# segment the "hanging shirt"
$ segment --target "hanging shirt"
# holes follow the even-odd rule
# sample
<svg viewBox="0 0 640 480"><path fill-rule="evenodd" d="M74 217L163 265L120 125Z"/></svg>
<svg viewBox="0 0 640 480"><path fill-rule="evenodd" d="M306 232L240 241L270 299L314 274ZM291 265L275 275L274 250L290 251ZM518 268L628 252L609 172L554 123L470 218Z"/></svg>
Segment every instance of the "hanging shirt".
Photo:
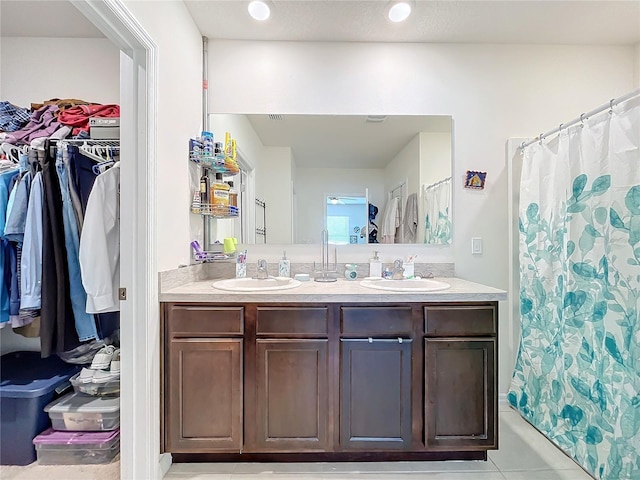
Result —
<svg viewBox="0 0 640 480"><path fill-rule="evenodd" d="M398 197L393 197L387 202L382 219L381 226L382 243L394 243L396 231L400 224L398 217Z"/></svg>
<svg viewBox="0 0 640 480"><path fill-rule="evenodd" d="M87 295L87 313L97 313L119 311L119 302L118 291L120 278L119 259L120 248L119 201L119 162L116 162L112 168L101 174L96 178L88 199L80 241L79 257L82 279Z"/></svg>
<svg viewBox="0 0 640 480"><path fill-rule="evenodd" d="M42 271L43 219L43 189L42 172L37 172L32 181L25 222L24 237L21 260L21 288L20 309L33 310L38 310L41 306Z"/></svg>
<svg viewBox="0 0 640 480"><path fill-rule="evenodd" d="M10 282L7 281L7 274L10 274L10 267L8 247L8 241L3 238L0 241L0 323L4 323L9 321L10 297ZM9 195L9 185L14 177L18 174L18 170L14 169L0 174L0 237L4 236L5 219Z"/></svg>

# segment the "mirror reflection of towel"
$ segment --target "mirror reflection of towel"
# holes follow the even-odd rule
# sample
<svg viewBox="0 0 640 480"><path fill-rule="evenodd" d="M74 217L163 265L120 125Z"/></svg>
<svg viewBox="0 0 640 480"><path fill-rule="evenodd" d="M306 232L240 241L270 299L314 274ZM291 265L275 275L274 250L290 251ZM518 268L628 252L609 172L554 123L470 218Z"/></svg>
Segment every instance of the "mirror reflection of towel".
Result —
<svg viewBox="0 0 640 480"><path fill-rule="evenodd" d="M404 234L403 243L415 243L416 241L418 218L418 211L417 194L413 193L408 196L406 203L405 212L403 220Z"/></svg>
<svg viewBox="0 0 640 480"><path fill-rule="evenodd" d="M395 197L390 199L387 203L382 217L381 226L382 243L394 243L394 239L397 227L399 227L399 223L397 215L398 205L398 198Z"/></svg>

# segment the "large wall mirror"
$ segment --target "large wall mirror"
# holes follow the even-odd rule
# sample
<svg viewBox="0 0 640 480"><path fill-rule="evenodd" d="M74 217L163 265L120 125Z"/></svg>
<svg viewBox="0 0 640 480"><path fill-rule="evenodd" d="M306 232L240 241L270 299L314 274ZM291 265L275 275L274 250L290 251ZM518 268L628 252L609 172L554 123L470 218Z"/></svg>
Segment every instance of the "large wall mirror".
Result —
<svg viewBox="0 0 640 480"><path fill-rule="evenodd" d="M451 244L452 117L446 116L394 115L210 114L210 128L217 141L228 131L236 139L238 158L243 172L232 179L241 196L239 218L226 220L212 219L212 241L235 236L243 243L292 244L319 244L323 228L328 230L330 244L396 243Z"/></svg>

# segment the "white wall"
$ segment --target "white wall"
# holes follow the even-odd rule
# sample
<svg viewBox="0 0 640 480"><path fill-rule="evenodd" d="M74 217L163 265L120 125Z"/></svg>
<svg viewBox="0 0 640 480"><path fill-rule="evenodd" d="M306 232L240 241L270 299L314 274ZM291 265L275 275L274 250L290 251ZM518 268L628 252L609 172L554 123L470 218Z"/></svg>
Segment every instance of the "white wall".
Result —
<svg viewBox="0 0 640 480"><path fill-rule="evenodd" d="M292 197L293 193L292 180L292 158L291 147L264 147L260 163L256 167L256 197L264 201L266 205L266 221L267 243L272 244L285 244L292 243ZM257 237L256 242L261 244L263 237ZM262 209L257 209L256 218L261 214ZM256 219L256 226L260 226L262 222Z"/></svg>
<svg viewBox="0 0 640 480"><path fill-rule="evenodd" d="M119 103L120 52L109 40L97 38L52 38L30 37L2 37L0 41L0 99L9 101L20 106L29 107L31 103L38 103L53 98L74 98L96 103Z"/></svg>
<svg viewBox="0 0 640 480"><path fill-rule="evenodd" d="M454 207L454 237L452 246L436 249L423 246L419 249L420 258L426 261L449 250L455 262L457 276L501 288L508 287L508 252L507 177L504 145L507 138L519 136L532 137L633 89L638 61L636 48L620 46L589 46L483 45L269 42L220 40L210 42L210 54L216 65L225 64L225 75L210 76L210 109L215 112L258 113L389 114L452 115L454 122L454 169L453 173ZM486 187L481 193L462 188L465 170L488 171ZM513 367L500 358L500 391L506 391ZM483 237L484 254L471 256L470 237ZM369 249L353 246L349 261L367 261ZM502 325L509 323L508 308L501 304ZM398 246L398 254L415 253L416 247L407 252ZM317 249L310 250L308 255L316 255ZM302 254L305 250L291 249Z"/></svg>
<svg viewBox="0 0 640 480"><path fill-rule="evenodd" d="M192 198L188 172L188 139L199 134L202 129L202 38L183 2L146 2L126 0L125 4L158 46L157 137L157 158L158 166L156 174L157 184L157 249L158 271L174 269L180 264L189 264L191 258L190 245L191 239L189 210Z"/></svg>
<svg viewBox="0 0 640 480"><path fill-rule="evenodd" d="M420 185L424 184L429 185L448 177L451 176L451 134L447 133L420 133Z"/></svg>
<svg viewBox="0 0 640 480"><path fill-rule="evenodd" d="M321 237L321 232L324 227L324 200L327 194L344 195L364 195L365 189L369 188L369 201L379 208L379 213L375 223L378 223L384 204L384 169L309 168L304 168L298 167L295 182L298 204L297 226L298 236L295 243L320 245ZM292 261L301 261L296 258L292 258Z"/></svg>
<svg viewBox="0 0 640 480"><path fill-rule="evenodd" d="M640 88L640 43L639 43L635 45L635 67L634 84L635 88Z"/></svg>

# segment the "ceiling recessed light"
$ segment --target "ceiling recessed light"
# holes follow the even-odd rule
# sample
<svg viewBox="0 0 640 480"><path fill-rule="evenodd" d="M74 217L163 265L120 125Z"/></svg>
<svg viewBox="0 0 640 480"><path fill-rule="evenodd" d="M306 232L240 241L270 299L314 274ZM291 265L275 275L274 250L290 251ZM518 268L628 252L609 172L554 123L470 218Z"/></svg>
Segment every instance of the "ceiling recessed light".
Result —
<svg viewBox="0 0 640 480"><path fill-rule="evenodd" d="M263 21L267 20L270 16L271 10L269 3L271 3L264 0L252 0L248 5L248 11L251 17L259 21Z"/></svg>
<svg viewBox="0 0 640 480"><path fill-rule="evenodd" d="M403 21L407 19L411 13L412 9L412 1L394 1L389 4L387 14L390 21L398 23Z"/></svg>

